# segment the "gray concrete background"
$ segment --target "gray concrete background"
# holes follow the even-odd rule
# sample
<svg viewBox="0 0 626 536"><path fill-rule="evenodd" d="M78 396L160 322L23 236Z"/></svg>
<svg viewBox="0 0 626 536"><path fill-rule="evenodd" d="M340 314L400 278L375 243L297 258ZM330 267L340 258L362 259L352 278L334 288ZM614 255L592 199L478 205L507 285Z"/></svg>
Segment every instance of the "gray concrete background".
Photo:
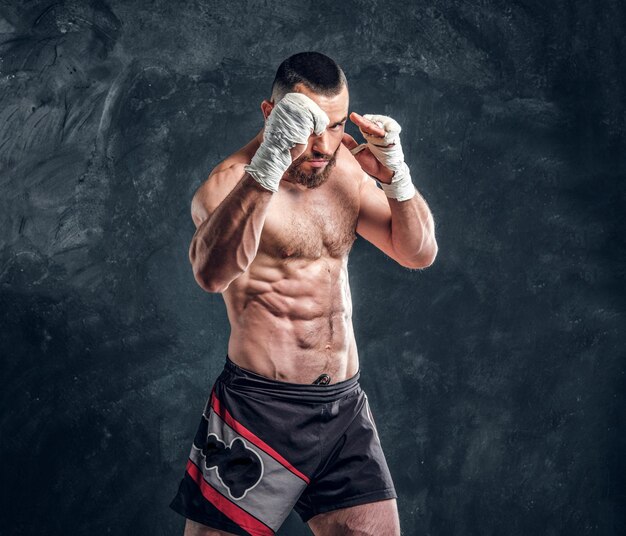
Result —
<svg viewBox="0 0 626 536"><path fill-rule="evenodd" d="M434 213L440 250L435 265L420 273L403 269L359 237L349 262L362 375L400 497L399 504L404 535L615 535L624 533L624 261L626 9L624 2L497 0L294 2L36 2L0 2L0 479L2 490L0 534L11 535L182 535L183 519L166 507L176 489L208 390L223 364L229 330L221 296L204 293L194 281L186 254L194 229L189 213L190 197L216 163L248 141L262 125L260 101L268 96L275 71L282 59L298 51L317 50L335 58L346 72L351 88L351 111L392 115L401 125L404 151L415 182ZM279 534L311 534L293 513Z"/></svg>

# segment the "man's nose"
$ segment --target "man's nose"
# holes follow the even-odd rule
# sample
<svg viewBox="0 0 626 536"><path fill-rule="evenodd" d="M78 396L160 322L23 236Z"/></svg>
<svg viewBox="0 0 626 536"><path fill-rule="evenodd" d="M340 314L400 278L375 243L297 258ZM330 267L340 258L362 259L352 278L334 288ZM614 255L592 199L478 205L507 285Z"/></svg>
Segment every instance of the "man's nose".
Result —
<svg viewBox="0 0 626 536"><path fill-rule="evenodd" d="M312 136L313 138L312 152L313 151L324 154L328 156L330 147L329 144L329 138L328 134L326 130L321 134L317 136L314 132Z"/></svg>

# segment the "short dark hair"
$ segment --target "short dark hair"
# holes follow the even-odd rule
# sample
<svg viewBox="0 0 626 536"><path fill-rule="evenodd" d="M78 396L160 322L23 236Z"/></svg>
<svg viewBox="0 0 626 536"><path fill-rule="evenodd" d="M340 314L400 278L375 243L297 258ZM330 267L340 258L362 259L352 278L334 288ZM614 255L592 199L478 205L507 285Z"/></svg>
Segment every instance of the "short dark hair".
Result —
<svg viewBox="0 0 626 536"><path fill-rule="evenodd" d="M271 98L275 104L286 94L292 91L296 84L301 83L313 92L326 96L333 96L339 94L343 88L348 86L344 72L334 60L324 54L313 51L295 53L282 62L277 71L272 87Z"/></svg>

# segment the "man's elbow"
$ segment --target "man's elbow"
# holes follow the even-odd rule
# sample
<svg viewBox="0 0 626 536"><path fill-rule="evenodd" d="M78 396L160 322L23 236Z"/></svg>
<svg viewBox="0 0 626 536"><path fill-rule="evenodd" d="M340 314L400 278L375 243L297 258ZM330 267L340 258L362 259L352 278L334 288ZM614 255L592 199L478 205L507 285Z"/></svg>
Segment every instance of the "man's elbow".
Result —
<svg viewBox="0 0 626 536"><path fill-rule="evenodd" d="M201 284L199 283L202 289L209 293L222 293L226 291L229 286L229 284L217 283Z"/></svg>
<svg viewBox="0 0 626 536"><path fill-rule="evenodd" d="M206 259L198 259L195 248L191 245L189 258L195 280L200 287L207 292L212 293L220 293L224 291L228 288L230 282L226 282L226 283L217 276L216 271L209 268L209 264Z"/></svg>
<svg viewBox="0 0 626 536"><path fill-rule="evenodd" d="M205 271L199 271L194 268L193 272L195 280L200 287L205 291L209 293L221 293L225 291L228 287L230 283L221 281L214 277L210 277Z"/></svg>
<svg viewBox="0 0 626 536"><path fill-rule="evenodd" d="M403 267L411 269L422 269L426 268L430 266L434 263L438 253L438 247L435 243L432 248L430 248L426 251L422 252L414 258L408 260L404 260L400 263Z"/></svg>
<svg viewBox="0 0 626 536"><path fill-rule="evenodd" d="M205 255L201 255L197 248L198 244L195 235L189 247L189 259L195 280L200 287L207 292L212 293L220 293L228 288L229 283L225 284L216 277L215 271L210 269L208 259Z"/></svg>

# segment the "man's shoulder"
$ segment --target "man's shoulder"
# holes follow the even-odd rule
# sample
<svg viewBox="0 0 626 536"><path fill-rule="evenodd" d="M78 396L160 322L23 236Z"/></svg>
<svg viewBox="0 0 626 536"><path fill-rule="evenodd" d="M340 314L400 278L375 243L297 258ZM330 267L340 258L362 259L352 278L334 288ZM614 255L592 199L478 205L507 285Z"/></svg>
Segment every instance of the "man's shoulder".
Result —
<svg viewBox="0 0 626 536"><path fill-rule="evenodd" d="M199 187L196 192L196 195L203 195L214 188L221 189L228 187L232 188L244 175L244 167L250 163L251 157L246 147L238 150L215 165L204 182Z"/></svg>
<svg viewBox="0 0 626 536"><path fill-rule="evenodd" d="M244 168L249 162L243 154L235 153L217 164L196 190L192 198L191 207L192 218L197 225L206 219L228 195L243 177L245 173Z"/></svg>
<svg viewBox="0 0 626 536"><path fill-rule="evenodd" d="M354 156L346 146L342 143L337 154L337 162L336 166L338 171L344 176L348 177L360 186L364 183L368 176L367 176Z"/></svg>
<svg viewBox="0 0 626 536"><path fill-rule="evenodd" d="M239 173L240 171L243 177L243 169L245 165L249 164L252 158L258 149L259 145L257 137L251 139L248 143L225 158L216 165L210 173L208 177L209 179L216 174L233 173Z"/></svg>
<svg viewBox="0 0 626 536"><path fill-rule="evenodd" d="M226 160L215 166L206 179L199 186L194 194L194 198L200 198L207 195L214 190L220 190L226 187L233 187L243 176L245 163L229 161Z"/></svg>
<svg viewBox="0 0 626 536"><path fill-rule="evenodd" d="M237 152L224 159L215 166L208 176L209 180L214 175L226 172L229 173L237 172L241 170L242 172L245 165L249 164L250 159L247 155L240 152Z"/></svg>

